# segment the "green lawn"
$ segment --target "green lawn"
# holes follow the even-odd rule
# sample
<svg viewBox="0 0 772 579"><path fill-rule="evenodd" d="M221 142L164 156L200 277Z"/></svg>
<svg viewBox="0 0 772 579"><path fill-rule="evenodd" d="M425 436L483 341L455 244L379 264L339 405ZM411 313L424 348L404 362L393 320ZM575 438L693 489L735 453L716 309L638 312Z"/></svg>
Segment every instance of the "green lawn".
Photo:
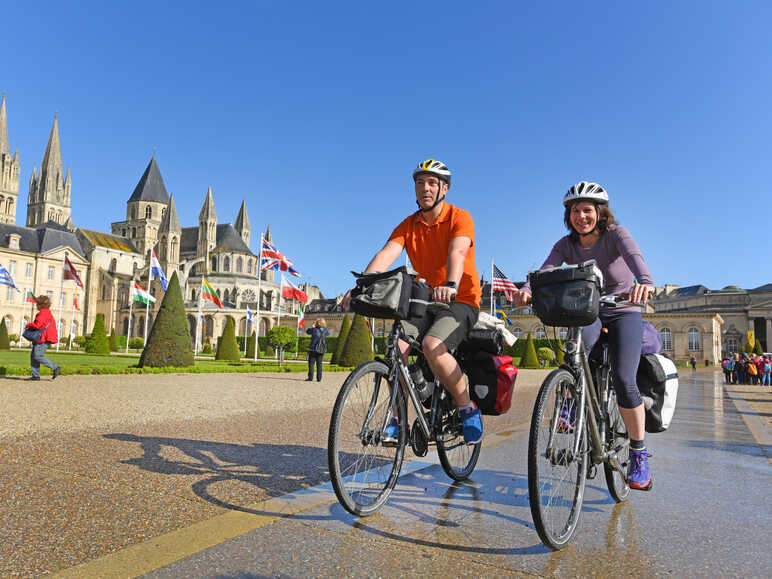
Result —
<svg viewBox="0 0 772 579"><path fill-rule="evenodd" d="M186 368L137 368L139 355L115 353L108 356L102 356L61 351L57 353L55 349L48 349L47 357L62 368L62 375L75 374L121 374L144 373L225 373L270 372L282 371L289 372L307 372L307 365L305 361L300 362L286 361L281 369L276 361L260 361L256 363L250 360L239 362L216 361L212 358L197 358L194 366ZM0 375L31 375L30 363L30 350L0 350ZM328 366L324 371L350 371L350 369L336 366ZM49 369L41 366L41 375L51 374Z"/></svg>

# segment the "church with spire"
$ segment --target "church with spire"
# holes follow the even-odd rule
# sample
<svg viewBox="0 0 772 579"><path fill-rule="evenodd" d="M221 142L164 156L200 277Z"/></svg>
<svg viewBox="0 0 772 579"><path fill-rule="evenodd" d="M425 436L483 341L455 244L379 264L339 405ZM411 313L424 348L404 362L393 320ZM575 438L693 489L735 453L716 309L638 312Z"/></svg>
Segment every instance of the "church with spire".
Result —
<svg viewBox="0 0 772 579"><path fill-rule="evenodd" d="M8 130L5 93L0 104L0 223L16 224L16 210L18 203L18 194L20 179L20 167L18 150L11 155L10 143L8 136Z"/></svg>

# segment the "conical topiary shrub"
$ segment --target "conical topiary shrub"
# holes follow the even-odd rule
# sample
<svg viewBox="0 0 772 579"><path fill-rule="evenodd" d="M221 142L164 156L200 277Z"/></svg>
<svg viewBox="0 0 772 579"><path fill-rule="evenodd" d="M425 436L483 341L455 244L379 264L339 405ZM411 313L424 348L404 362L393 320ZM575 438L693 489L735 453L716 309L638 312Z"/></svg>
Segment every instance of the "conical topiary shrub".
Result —
<svg viewBox="0 0 772 579"><path fill-rule="evenodd" d="M153 325L150 332L139 362L139 367L185 367L194 365L193 350L188 323L177 274L175 271L171 277Z"/></svg>
<svg viewBox="0 0 772 579"><path fill-rule="evenodd" d="M5 319L4 317L0 323L0 350L10 350L10 341Z"/></svg>
<svg viewBox="0 0 772 579"><path fill-rule="evenodd" d="M87 353L101 355L110 355L110 346L104 323L104 315L99 312L96 317L93 329L91 334L86 341L85 349Z"/></svg>
<svg viewBox="0 0 772 579"><path fill-rule="evenodd" d="M247 339L247 352L246 356L249 358L255 358L255 349L257 341L256 334L254 330L251 335Z"/></svg>
<svg viewBox="0 0 772 579"><path fill-rule="evenodd" d="M538 368L540 367L534 344L533 339L530 333L528 333L526 342L525 351L519 367L526 369L531 368Z"/></svg>
<svg viewBox="0 0 772 579"><path fill-rule="evenodd" d="M228 315L223 332L215 357L216 360L222 360L239 361L241 356L235 334L235 325L232 317Z"/></svg>
<svg viewBox="0 0 772 579"><path fill-rule="evenodd" d="M355 315L342 352L336 364L343 366L356 366L366 361L373 359L374 356L372 348L371 334L364 317L359 314Z"/></svg>
<svg viewBox="0 0 772 579"><path fill-rule="evenodd" d="M119 350L118 342L118 338L116 334L115 333L115 329L113 328L109 337L109 347L111 352L115 352Z"/></svg>
<svg viewBox="0 0 772 579"><path fill-rule="evenodd" d="M760 341L756 338L753 352L758 355L761 356L763 355L763 350Z"/></svg>
<svg viewBox="0 0 772 579"><path fill-rule="evenodd" d="M350 320L346 314L344 317L338 337L335 350L331 358L331 364L338 364L338 361L342 353L350 330L351 324Z"/></svg>

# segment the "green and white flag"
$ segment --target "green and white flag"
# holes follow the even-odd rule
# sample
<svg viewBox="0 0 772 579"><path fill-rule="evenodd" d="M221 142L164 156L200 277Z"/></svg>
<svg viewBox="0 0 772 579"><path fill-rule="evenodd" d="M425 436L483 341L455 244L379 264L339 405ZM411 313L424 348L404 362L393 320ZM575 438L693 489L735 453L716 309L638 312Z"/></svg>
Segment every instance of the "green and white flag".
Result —
<svg viewBox="0 0 772 579"><path fill-rule="evenodd" d="M143 289L140 285L134 282L133 293L132 297L133 301L140 302L144 304L153 304L156 302L156 298Z"/></svg>

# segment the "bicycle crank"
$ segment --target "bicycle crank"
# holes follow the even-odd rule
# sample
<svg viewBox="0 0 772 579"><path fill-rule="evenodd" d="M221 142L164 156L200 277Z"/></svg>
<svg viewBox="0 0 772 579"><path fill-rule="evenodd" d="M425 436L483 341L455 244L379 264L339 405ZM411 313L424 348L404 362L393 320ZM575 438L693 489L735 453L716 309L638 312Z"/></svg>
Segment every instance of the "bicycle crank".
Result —
<svg viewBox="0 0 772 579"><path fill-rule="evenodd" d="M428 441L423 432L418 422L417 418L410 431L410 444L415 455L419 457L424 457L428 452Z"/></svg>

